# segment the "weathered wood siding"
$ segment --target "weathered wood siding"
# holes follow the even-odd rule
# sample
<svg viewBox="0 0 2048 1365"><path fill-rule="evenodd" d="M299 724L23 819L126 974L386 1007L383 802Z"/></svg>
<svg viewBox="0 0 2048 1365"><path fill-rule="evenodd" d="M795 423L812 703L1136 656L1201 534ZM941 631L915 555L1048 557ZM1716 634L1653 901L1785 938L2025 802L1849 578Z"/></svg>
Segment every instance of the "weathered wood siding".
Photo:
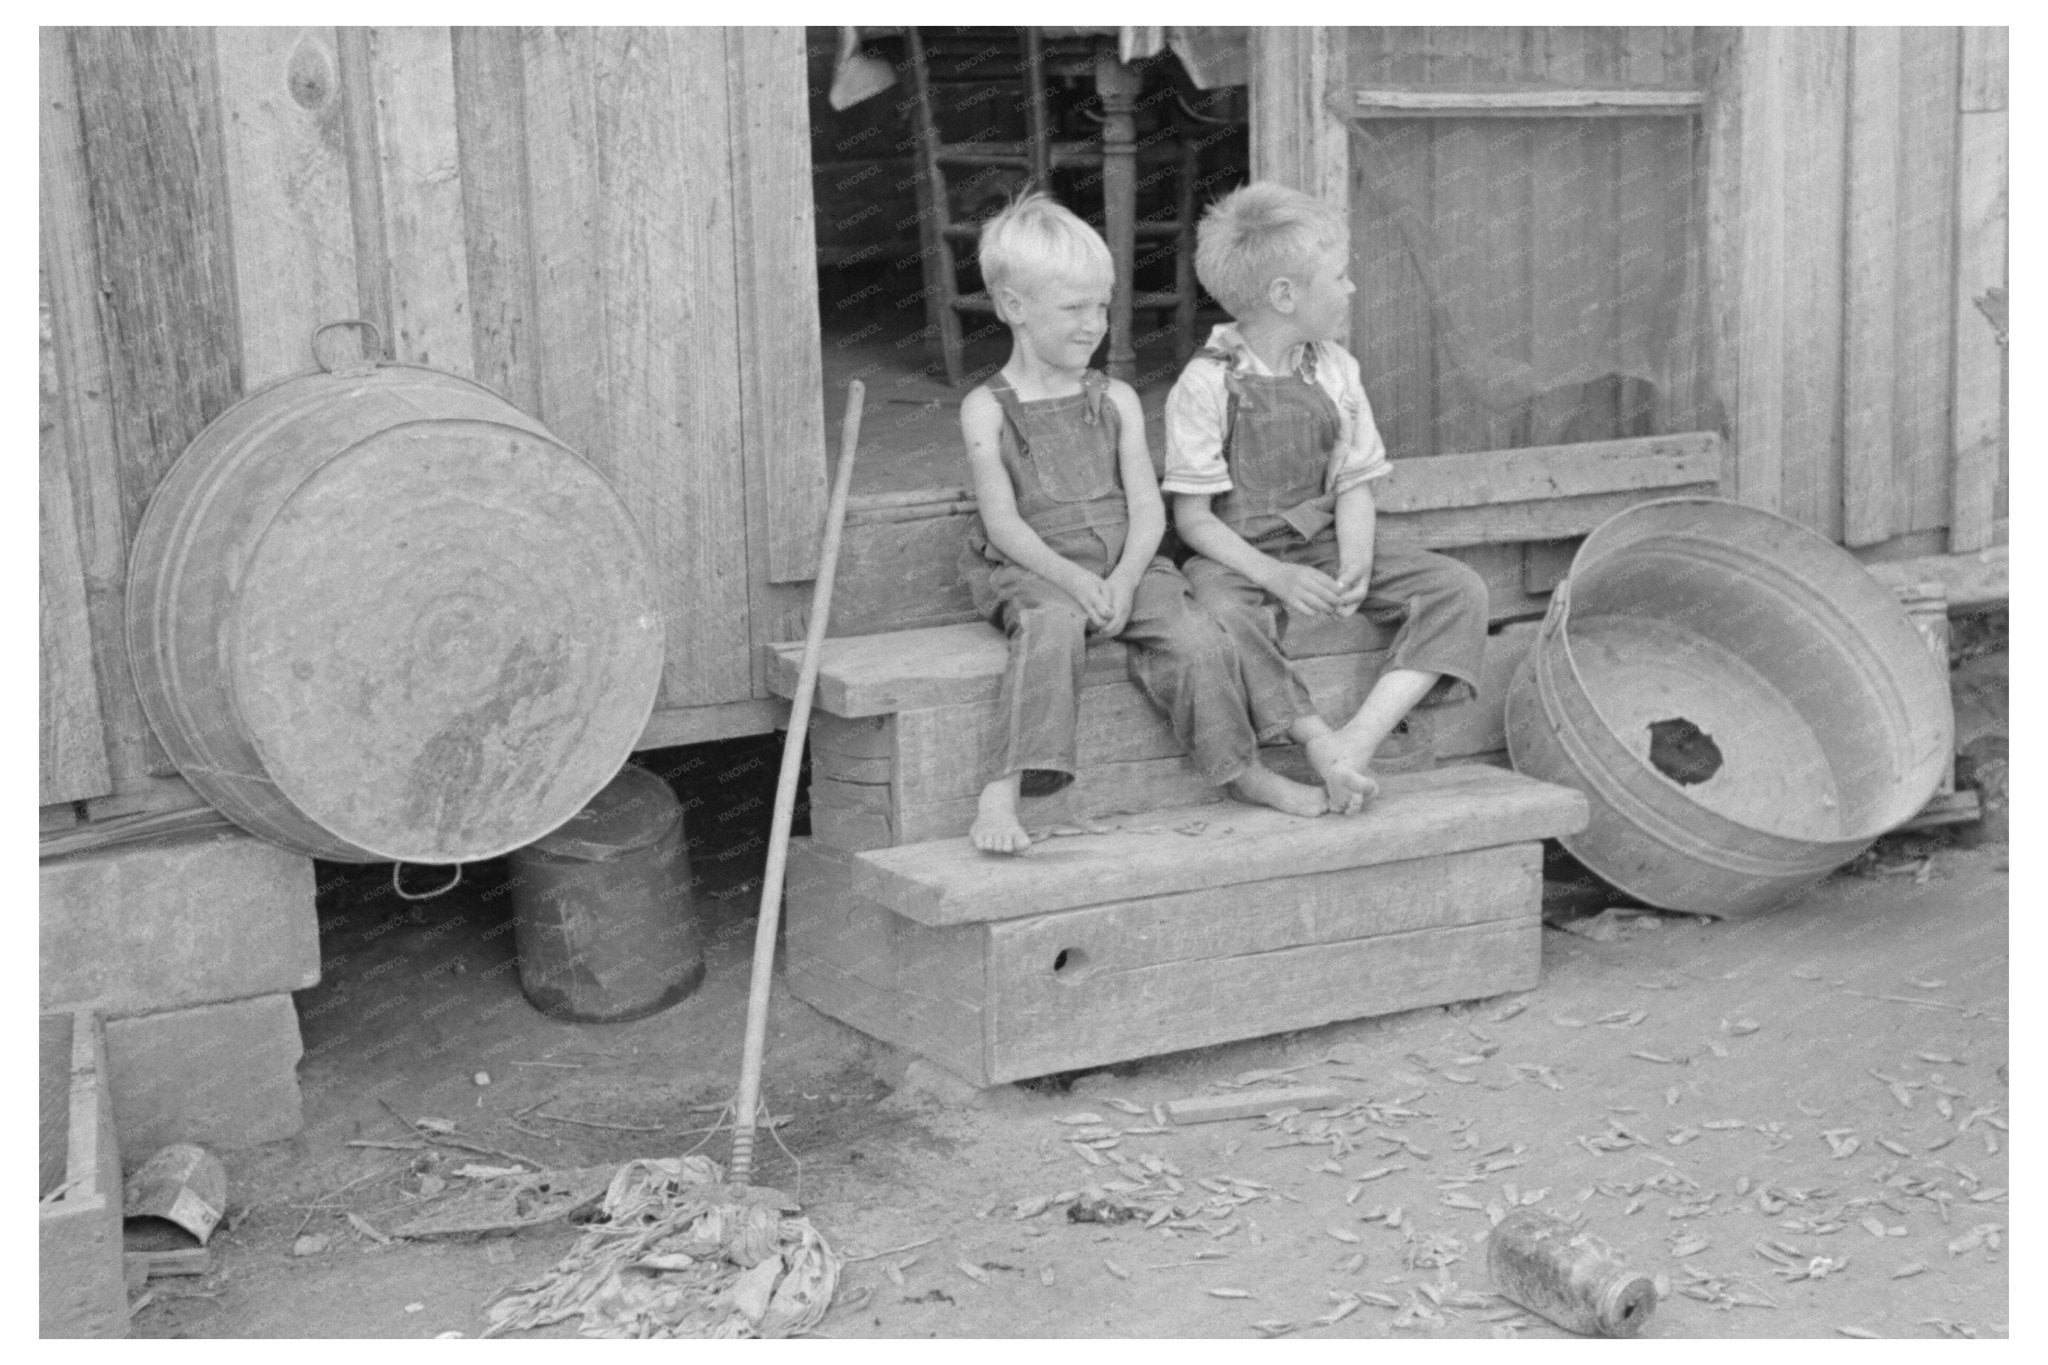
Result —
<svg viewBox="0 0 2048 1365"><path fill-rule="evenodd" d="M1732 497L1788 515L1849 546L1879 553L1977 550L2001 538L2005 456L2004 351L1979 300L2006 286L2005 46L2003 29L1762 27L1734 30L1720 50L1711 112L1708 233L1714 384L1727 413Z"/></svg>
<svg viewBox="0 0 2048 1365"><path fill-rule="evenodd" d="M170 770L148 733L128 678L123 631L125 554L155 484L200 428L249 391L313 367L313 328L346 317L375 323L387 358L472 376L508 395L609 476L634 513L659 565L669 651L653 734L688 736L700 712L713 729L759 728L767 703L752 645L802 632L796 584L814 574L825 474L801 29L128 28L41 30L42 264L53 376L43 430L43 801L131 790Z"/></svg>
<svg viewBox="0 0 2048 1365"><path fill-rule="evenodd" d="M1513 92L1567 91L1684 92L1699 85L1692 28L1437 28L1359 27L1346 34L1343 107L1351 114L1348 187L1355 279L1353 338L1390 454L1400 457L1643 435L1712 425L1694 404L1696 360L1681 319L1695 311L1696 251L1685 229L1697 179L1697 119L1682 113L1586 116L1503 107L1486 113L1371 108L1359 92L1474 93L1473 109Z"/></svg>
<svg viewBox="0 0 2048 1365"><path fill-rule="evenodd" d="M1357 291L1351 342L1395 458L1710 428L1729 438L1724 493L1782 513L1872 557L1975 550L2005 539L2007 359L2000 339L2007 283L2007 31L1996 28L1357 28L1255 30L1253 52L1254 170L1338 199L1349 216Z"/></svg>

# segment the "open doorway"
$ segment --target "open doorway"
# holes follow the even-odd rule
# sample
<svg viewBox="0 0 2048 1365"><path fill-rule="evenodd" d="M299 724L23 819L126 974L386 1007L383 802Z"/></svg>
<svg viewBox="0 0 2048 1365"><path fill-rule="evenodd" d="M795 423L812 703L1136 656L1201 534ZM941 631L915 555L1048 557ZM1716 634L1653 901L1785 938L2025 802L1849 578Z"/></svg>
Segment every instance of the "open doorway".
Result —
<svg viewBox="0 0 2048 1365"><path fill-rule="evenodd" d="M862 29L855 53L869 75L853 102L834 108L835 73L845 100L847 51L838 28L806 29L823 368L829 411L849 379L861 378L868 392L856 496L957 489L966 483L956 421L959 398L1009 356L1008 330L990 313L961 311L960 385L949 382L925 261L930 249L921 230L919 90L902 30ZM1181 194L1178 169L1151 168L1145 159L1177 137L1190 140L1196 209L1248 178L1245 87L1200 88L1170 49L1128 63L1136 84L1131 113L1136 139L1134 292L1141 300L1173 289L1178 244L1158 226L1174 219ZM931 127L945 144L1023 145L1029 133L1030 101L1022 29L926 29L921 35ZM969 230L1031 182L1023 166L949 166L946 214L954 225L957 290L965 295L981 289ZM1057 144L1101 142L1104 104L1085 63L1054 41L1042 70L1048 131ZM1160 414L1185 348L1171 312L1138 309L1133 321L1134 383L1144 403L1155 464L1160 459ZM1049 191L1099 228L1104 226L1103 172L1098 165L1060 164L1049 175ZM1197 341L1224 316L1204 294L1197 298L1192 331Z"/></svg>

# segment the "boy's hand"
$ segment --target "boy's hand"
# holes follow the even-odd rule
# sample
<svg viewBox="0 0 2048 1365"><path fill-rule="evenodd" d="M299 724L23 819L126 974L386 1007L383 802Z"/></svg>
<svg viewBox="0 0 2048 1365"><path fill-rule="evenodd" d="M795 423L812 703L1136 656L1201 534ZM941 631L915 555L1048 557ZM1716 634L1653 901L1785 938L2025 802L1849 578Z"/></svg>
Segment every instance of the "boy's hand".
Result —
<svg viewBox="0 0 2048 1365"><path fill-rule="evenodd" d="M1077 578L1069 590L1086 615L1089 628L1099 634L1115 615L1117 606L1114 592L1109 582L1083 570L1077 570Z"/></svg>
<svg viewBox="0 0 2048 1365"><path fill-rule="evenodd" d="M1109 619L1098 627L1097 633L1105 638L1113 638L1121 634L1128 624L1133 607L1135 592L1135 584L1114 573L1105 583L1110 590L1113 610Z"/></svg>
<svg viewBox="0 0 2048 1365"><path fill-rule="evenodd" d="M1282 603L1290 613L1302 616L1321 616L1335 613L1339 607L1342 592L1337 581L1321 571L1306 565L1278 563L1268 573L1262 586Z"/></svg>
<svg viewBox="0 0 2048 1365"><path fill-rule="evenodd" d="M1337 584L1340 594L1337 606L1337 614L1341 617L1349 617L1356 612L1370 592L1370 564L1350 569L1340 569Z"/></svg>

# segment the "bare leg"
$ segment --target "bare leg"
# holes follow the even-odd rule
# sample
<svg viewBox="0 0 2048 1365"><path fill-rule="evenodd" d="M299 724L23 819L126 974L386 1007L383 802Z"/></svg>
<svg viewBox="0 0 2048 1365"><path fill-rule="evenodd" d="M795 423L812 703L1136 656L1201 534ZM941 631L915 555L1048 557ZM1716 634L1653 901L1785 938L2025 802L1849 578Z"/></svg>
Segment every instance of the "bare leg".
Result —
<svg viewBox="0 0 2048 1365"><path fill-rule="evenodd" d="M986 852L1016 854L1027 852L1031 842L1018 817L1018 807L1021 772L1013 772L988 784L980 793L977 816L970 830L970 838L976 848Z"/></svg>
<svg viewBox="0 0 2048 1365"><path fill-rule="evenodd" d="M1267 806L1296 816L1313 817L1323 814L1329 804L1325 793L1272 771L1255 759L1227 784L1232 795L1241 801Z"/></svg>

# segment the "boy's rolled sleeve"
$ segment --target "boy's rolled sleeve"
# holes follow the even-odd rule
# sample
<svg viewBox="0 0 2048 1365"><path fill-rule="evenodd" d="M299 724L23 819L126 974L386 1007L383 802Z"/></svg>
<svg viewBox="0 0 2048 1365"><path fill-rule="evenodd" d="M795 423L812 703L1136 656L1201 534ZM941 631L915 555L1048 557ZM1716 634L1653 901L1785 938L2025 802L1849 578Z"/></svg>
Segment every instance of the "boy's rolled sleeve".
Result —
<svg viewBox="0 0 2048 1365"><path fill-rule="evenodd" d="M1185 369L1170 392L1165 407L1165 453L1161 489L1166 493L1217 495L1232 489L1223 447L1228 402L1222 366L1197 360Z"/></svg>
<svg viewBox="0 0 2048 1365"><path fill-rule="evenodd" d="M1358 362L1348 352L1333 347L1336 353L1338 370L1342 383L1336 397L1340 416L1337 448L1331 466L1329 493L1337 494L1390 473L1392 467L1362 384Z"/></svg>

